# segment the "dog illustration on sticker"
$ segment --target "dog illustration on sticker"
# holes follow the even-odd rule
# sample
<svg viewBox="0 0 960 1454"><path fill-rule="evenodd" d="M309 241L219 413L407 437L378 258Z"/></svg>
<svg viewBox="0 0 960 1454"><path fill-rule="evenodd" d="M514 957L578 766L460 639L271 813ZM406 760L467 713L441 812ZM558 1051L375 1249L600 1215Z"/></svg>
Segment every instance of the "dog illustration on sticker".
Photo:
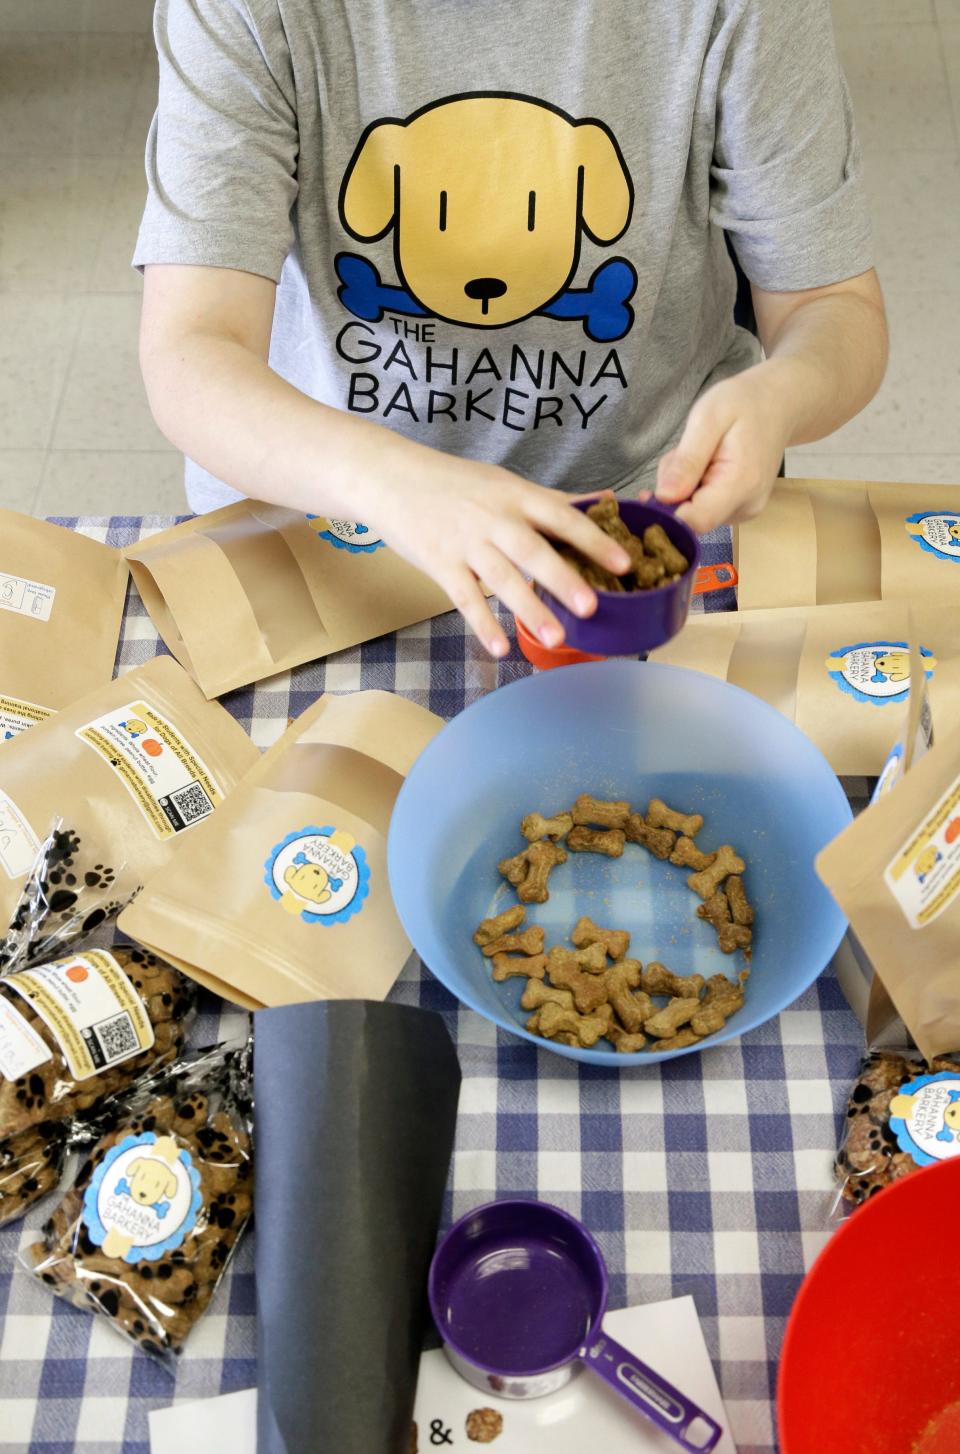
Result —
<svg viewBox="0 0 960 1454"><path fill-rule="evenodd" d="M908 1152L919 1165L927 1165L960 1153L960 1077L953 1071L920 1076L903 1085L890 1103L891 1129L901 1150Z"/></svg>
<svg viewBox="0 0 960 1454"><path fill-rule="evenodd" d="M196 1224L202 1200L199 1174L186 1150L181 1148L174 1137L151 1131L125 1137L99 1164L83 1197L83 1219L93 1243L102 1248L104 1255L133 1263L157 1260L178 1247Z"/></svg>
<svg viewBox="0 0 960 1454"><path fill-rule="evenodd" d="M405 118L382 118L366 127L346 169L339 194L339 216L345 231L358 242L378 242L392 232L397 284L382 281L375 266L362 255L342 251L335 260L340 302L353 316L374 324L389 313L444 321L478 329L501 328L535 315L581 323L587 336L595 342L616 342L631 330L634 315L630 303L637 286L637 270L620 256L600 263L584 286L573 287L584 240L608 248L626 233L633 211L635 189L622 152L611 128L595 118L576 119L552 104L520 93L480 92L454 95L430 103Z"/></svg>
<svg viewBox="0 0 960 1454"><path fill-rule="evenodd" d="M908 516L905 522L906 530L921 549L943 560L960 564L960 513L952 511L923 511Z"/></svg>
<svg viewBox="0 0 960 1454"><path fill-rule="evenodd" d="M842 691L860 701L880 706L907 699L910 686L910 643L899 641L861 643L836 650L827 658L826 668L830 676ZM922 646L918 649L923 658L927 680L933 676L937 663L931 651Z"/></svg>
<svg viewBox="0 0 960 1454"><path fill-rule="evenodd" d="M364 851L349 832L329 826L306 827L289 834L273 848L265 863L264 881L272 896L285 912L306 922L332 925L345 922L361 911L369 892L370 871Z"/></svg>

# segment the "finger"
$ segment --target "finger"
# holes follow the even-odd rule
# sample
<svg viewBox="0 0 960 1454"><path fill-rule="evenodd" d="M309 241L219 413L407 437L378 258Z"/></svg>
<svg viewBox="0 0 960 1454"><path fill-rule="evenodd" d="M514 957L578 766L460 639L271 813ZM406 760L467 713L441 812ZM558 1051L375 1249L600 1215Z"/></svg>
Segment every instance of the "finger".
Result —
<svg viewBox="0 0 960 1454"><path fill-rule="evenodd" d="M743 494L736 481L728 477L719 476L710 480L697 490L692 499L680 506L676 513L678 518L682 520L698 534L706 534L732 519L742 504Z"/></svg>
<svg viewBox="0 0 960 1454"><path fill-rule="evenodd" d="M533 634L548 647L560 646L564 637L563 629L556 617L536 594L515 565L495 546L483 543L470 558L471 566L486 584L527 628Z"/></svg>
<svg viewBox="0 0 960 1454"><path fill-rule="evenodd" d="M575 508L567 500L559 500L545 493L545 498L537 496L532 503L529 514L534 525L550 535L571 545L592 560L617 575L625 574L631 567L630 558L622 546L605 533L582 511Z"/></svg>
<svg viewBox="0 0 960 1454"><path fill-rule="evenodd" d="M714 408L701 402L692 409L678 445L662 457L658 465L656 497L666 503L676 503L689 499L701 483L724 438L729 421Z"/></svg>
<svg viewBox="0 0 960 1454"><path fill-rule="evenodd" d="M505 533L503 539L498 542L507 555L525 574L530 576L577 616L586 617L594 614L598 603L595 591L587 584L570 563L563 559L544 537L529 528L519 527Z"/></svg>
<svg viewBox="0 0 960 1454"><path fill-rule="evenodd" d="M475 576L468 569L461 569L444 577L440 582L454 606L463 616L467 623L490 654L498 658L505 656L509 650L509 643L505 634L493 615Z"/></svg>

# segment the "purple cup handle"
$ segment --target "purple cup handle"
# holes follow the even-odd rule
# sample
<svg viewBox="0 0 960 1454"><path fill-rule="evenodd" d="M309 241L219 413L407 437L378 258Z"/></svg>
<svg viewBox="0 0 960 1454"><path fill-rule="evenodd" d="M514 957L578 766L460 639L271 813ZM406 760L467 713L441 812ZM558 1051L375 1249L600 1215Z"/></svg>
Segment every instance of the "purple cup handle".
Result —
<svg viewBox="0 0 960 1454"><path fill-rule="evenodd" d="M625 1400L663 1431L681 1448L692 1454L706 1454L715 1447L723 1432L722 1427L688 1398L633 1354L602 1331L580 1354L586 1366L599 1376Z"/></svg>

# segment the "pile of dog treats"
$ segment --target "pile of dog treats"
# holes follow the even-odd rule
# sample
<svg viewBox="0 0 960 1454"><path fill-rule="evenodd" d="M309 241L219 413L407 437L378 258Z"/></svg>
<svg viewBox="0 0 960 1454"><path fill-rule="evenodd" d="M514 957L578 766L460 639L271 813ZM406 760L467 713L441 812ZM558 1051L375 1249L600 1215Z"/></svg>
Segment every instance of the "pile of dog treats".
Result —
<svg viewBox="0 0 960 1454"><path fill-rule="evenodd" d="M672 542L661 525L654 523L645 529L642 538L632 533L621 517L616 499L604 498L587 508L587 516L604 532L624 547L631 559L631 570L623 577L616 576L571 547L561 547L561 552L594 589L616 592L624 592L648 590L672 583L689 570L690 562Z"/></svg>
<svg viewBox="0 0 960 1454"><path fill-rule="evenodd" d="M704 823L702 815L677 812L657 798L649 803L645 814L634 812L626 800L602 800L583 793L570 810L548 817L534 811L520 822L527 848L498 864L501 875L516 889L519 903L479 925L473 940L491 962L494 981L523 977L527 982L519 1004L531 1013L527 1030L560 1043L590 1048L607 1038L620 1053L682 1049L718 1032L743 1005L747 968L733 981L724 976L676 975L663 965L627 958L631 935L624 929L605 929L584 916L573 927L569 945L546 946L543 926L524 926L527 904L547 902L549 874L573 853L592 852L620 858L628 843L638 844L659 859L691 870L686 883L701 900L696 913L713 926L722 952L751 954L755 913L743 885L746 864L730 844L705 853L694 842Z"/></svg>

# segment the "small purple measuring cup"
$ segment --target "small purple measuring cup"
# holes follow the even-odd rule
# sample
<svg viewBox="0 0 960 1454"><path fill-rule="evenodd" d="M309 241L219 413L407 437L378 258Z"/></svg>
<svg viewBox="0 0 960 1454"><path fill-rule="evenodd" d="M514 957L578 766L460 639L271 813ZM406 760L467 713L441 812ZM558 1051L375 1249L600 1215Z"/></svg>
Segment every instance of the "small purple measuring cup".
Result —
<svg viewBox="0 0 960 1454"><path fill-rule="evenodd" d="M633 655L655 649L676 635L685 624L701 558L699 541L694 531L675 516L672 509L652 501L619 501L619 510L624 523L634 534L642 535L644 528L659 523L668 537L690 562L690 567L677 581L650 590L625 592L598 591L598 609L587 619L576 616L545 590L540 593L563 627L566 646L581 652L604 657ZM576 508L586 511L594 500L576 501Z"/></svg>
<svg viewBox="0 0 960 1454"><path fill-rule="evenodd" d="M432 1261L428 1285L431 1312L452 1366L474 1387L508 1399L532 1399L556 1392L584 1366L600 1377L625 1400L691 1454L709 1454L722 1435L722 1427L682 1393L602 1330L609 1286L602 1252L588 1230L571 1215L547 1203L516 1199L485 1204L462 1217L443 1238Z"/></svg>

